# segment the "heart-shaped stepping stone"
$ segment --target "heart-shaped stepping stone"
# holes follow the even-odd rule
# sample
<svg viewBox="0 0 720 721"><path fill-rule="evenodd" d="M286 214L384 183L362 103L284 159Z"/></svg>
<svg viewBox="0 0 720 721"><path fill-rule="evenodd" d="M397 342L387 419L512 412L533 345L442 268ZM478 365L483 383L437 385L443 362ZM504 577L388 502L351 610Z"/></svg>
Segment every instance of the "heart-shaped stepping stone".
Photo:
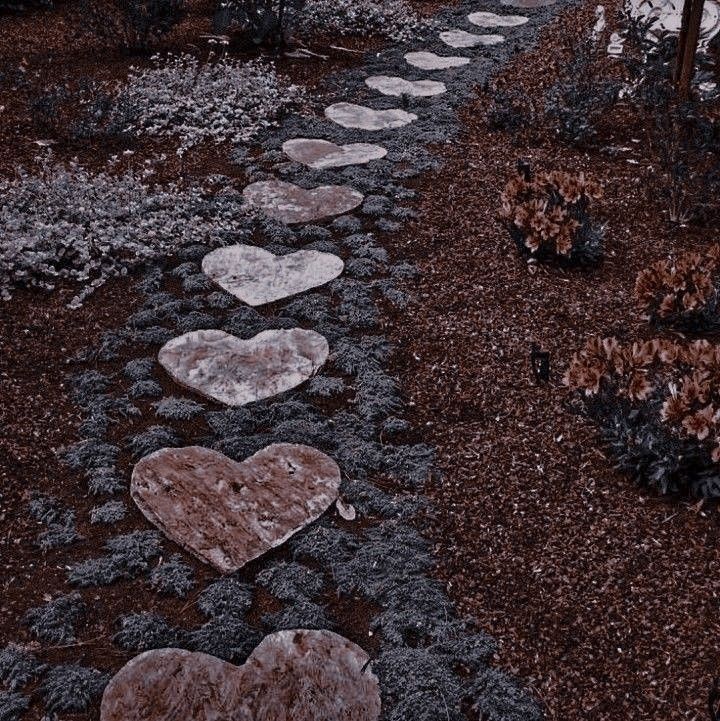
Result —
<svg viewBox="0 0 720 721"><path fill-rule="evenodd" d="M287 141L283 145L283 150L291 159L316 169L323 169L353 165L366 164L370 161L383 158L387 155L387 150L379 145L363 143L350 144L339 146L331 142L319 139L307 139L299 138Z"/></svg>
<svg viewBox="0 0 720 721"><path fill-rule="evenodd" d="M235 245L217 249L207 254L202 261L202 271L224 289L248 305L258 306L285 298L328 283L342 273L344 266L343 260L334 254L311 250L302 250L278 257L264 249L247 245Z"/></svg>
<svg viewBox="0 0 720 721"><path fill-rule="evenodd" d="M221 453L199 446L162 449L143 458L134 466L131 482L131 496L142 513L169 538L222 573L230 573L282 543L295 533L317 518L336 500L341 480L340 470L333 460L314 448L293 444L275 444L267 447L239 464Z"/></svg>
<svg viewBox="0 0 720 721"><path fill-rule="evenodd" d="M372 76L365 79L365 82L368 87L388 96L398 96L407 95L417 97L426 97L438 95L446 92L446 87L444 83L436 81L424 80L411 81L399 77L387 76Z"/></svg>
<svg viewBox="0 0 720 721"><path fill-rule="evenodd" d="M513 15L500 15L492 12L481 11L472 13L468 16L468 20L475 25L482 28L511 27L520 26L528 22L529 18L525 16Z"/></svg>
<svg viewBox="0 0 720 721"><path fill-rule="evenodd" d="M331 105L325 111L325 116L329 119L345 128L368 130L373 131L398 128L407 125L417 119L417 115L398 109L377 110L364 106L344 102Z"/></svg>
<svg viewBox="0 0 720 721"><path fill-rule="evenodd" d="M404 55L405 60L412 66L425 70L446 70L451 68L455 68L469 64L470 60L469 58L454 56L440 56L431 52L421 51L419 52L411 52Z"/></svg>
<svg viewBox="0 0 720 721"><path fill-rule="evenodd" d="M252 183L243 190L244 197L248 203L259 207L269 216L288 224L299 223L306 223L333 216L343 214L357 207L363 202L364 196L357 191L346 186L322 186L309 190L284 181L272 180Z"/></svg>
<svg viewBox="0 0 720 721"><path fill-rule="evenodd" d="M501 5L525 9L534 9L554 5L557 0L501 0Z"/></svg>
<svg viewBox="0 0 720 721"><path fill-rule="evenodd" d="M467 48L479 46L489 46L499 44L505 41L504 36L496 34L489 34L481 35L459 30L440 32L440 39L449 46L455 48Z"/></svg>
<svg viewBox="0 0 720 721"><path fill-rule="evenodd" d="M220 330L201 330L189 332L166 343L159 352L157 359L175 381L209 398L231 406L240 406L287 391L312 377L325 362L329 352L328 343L323 336L313 331L296 328L288 330L266 330L246 341Z"/></svg>
<svg viewBox="0 0 720 721"><path fill-rule="evenodd" d="M171 648L148 651L132 659L113 677L104 691L100 713L100 721L377 721L381 707L378 680L368 667L369 657L362 649L345 638L329 631L297 629L281 631L267 636L253 651L244 665L238 667L207 654Z"/></svg>

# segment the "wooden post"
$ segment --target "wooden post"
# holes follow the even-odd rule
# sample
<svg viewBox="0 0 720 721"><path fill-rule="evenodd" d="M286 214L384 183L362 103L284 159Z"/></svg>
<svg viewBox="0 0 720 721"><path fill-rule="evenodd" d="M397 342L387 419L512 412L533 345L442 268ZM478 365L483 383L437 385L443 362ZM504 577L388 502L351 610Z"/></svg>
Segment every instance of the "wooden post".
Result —
<svg viewBox="0 0 720 721"><path fill-rule="evenodd" d="M690 88L694 72L695 60L700 33L703 12L704 0L685 0L685 6L683 10L682 26L679 41L676 68L676 77L679 102L686 102L690 96Z"/></svg>

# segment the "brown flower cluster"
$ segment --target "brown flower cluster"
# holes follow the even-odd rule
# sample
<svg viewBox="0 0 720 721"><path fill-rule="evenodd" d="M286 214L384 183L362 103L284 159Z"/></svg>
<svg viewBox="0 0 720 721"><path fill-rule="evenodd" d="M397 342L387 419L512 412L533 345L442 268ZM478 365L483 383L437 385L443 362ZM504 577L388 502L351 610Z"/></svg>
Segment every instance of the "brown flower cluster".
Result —
<svg viewBox="0 0 720 721"><path fill-rule="evenodd" d="M589 340L584 349L574 355L564 380L570 388L583 391L587 396L596 396L602 392L636 402L646 401L653 395L661 401L659 416L672 432L710 444L713 462L720 462L720 346L701 340L683 344L660 338L623 347L615 338L596 337Z"/></svg>
<svg viewBox="0 0 720 721"><path fill-rule="evenodd" d="M635 285L635 295L639 308L651 318L666 319L670 317L699 313L705 310L710 302L716 299L716 278L720 264L720 244L715 244L705 253L689 252L674 258L658 261L638 274Z"/></svg>
<svg viewBox="0 0 720 721"><path fill-rule="evenodd" d="M502 207L501 216L509 225L521 233L525 247L533 254L543 251L566 257L571 254L581 224L578 219L589 203L591 198L600 198L602 189L596 182L586 179L583 173L575 174L559 171L547 173L542 173L528 180L521 174L510 180L501 196Z"/></svg>

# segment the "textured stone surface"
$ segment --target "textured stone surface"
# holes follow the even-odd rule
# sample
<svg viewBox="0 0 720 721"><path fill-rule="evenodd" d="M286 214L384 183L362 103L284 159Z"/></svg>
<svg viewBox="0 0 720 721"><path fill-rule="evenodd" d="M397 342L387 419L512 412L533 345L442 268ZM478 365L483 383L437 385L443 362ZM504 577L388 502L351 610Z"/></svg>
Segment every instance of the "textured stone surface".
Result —
<svg viewBox="0 0 720 721"><path fill-rule="evenodd" d="M101 721L376 721L380 713L380 698L377 677L365 666L370 658L362 649L343 637L328 631L288 630L268 635L254 650L244 665L239 667L203 653L195 653L179 649L161 649L146 652L129 661L111 680L104 692L100 715Z"/></svg>
<svg viewBox="0 0 720 721"><path fill-rule="evenodd" d="M417 115L400 109L375 110L364 106L344 102L331 105L325 111L325 116L342 127L374 131L401 127L407 125L417 119Z"/></svg>
<svg viewBox="0 0 720 721"><path fill-rule="evenodd" d="M386 149L379 145L363 143L357 143L339 146L329 141L314 139L297 138L283 143L283 150L291 159L316 169L322 169L362 164L385 157L387 153Z"/></svg>
<svg viewBox="0 0 720 721"><path fill-rule="evenodd" d="M453 30L440 33L440 39L449 46L455 48L466 48L479 46L481 45L486 46L499 44L505 41L504 36L496 34L475 34L460 30Z"/></svg>
<svg viewBox="0 0 720 721"><path fill-rule="evenodd" d="M342 274L344 262L336 255L313 250L302 250L282 256L277 256L264 249L247 245L236 245L216 249L203 258L202 269L213 281L248 305L257 306L276 301L325 284Z"/></svg>
<svg viewBox="0 0 720 721"><path fill-rule="evenodd" d="M557 0L501 0L501 5L526 9L534 9L554 5Z"/></svg>
<svg viewBox="0 0 720 721"><path fill-rule="evenodd" d="M327 359L329 350L327 340L317 332L297 328L289 330L267 330L246 341L219 330L200 330L187 333L171 340L162 347L158 355L159 362L177 382L214 400L233 406L239 406L287 391L312 377Z"/></svg>
<svg viewBox="0 0 720 721"><path fill-rule="evenodd" d="M426 97L438 95L446 92L446 87L444 83L436 81L424 80L410 81L399 77L387 76L372 76L365 79L365 82L368 87L388 96L397 96L408 95L418 97Z"/></svg>
<svg viewBox="0 0 720 721"><path fill-rule="evenodd" d="M405 54L404 58L412 66L425 70L443 70L468 65L471 59L457 56L440 56L430 52L420 51L422 52L412 52Z"/></svg>
<svg viewBox="0 0 720 721"><path fill-rule="evenodd" d="M339 467L331 458L311 447L293 444L274 444L263 449L239 464L221 453L199 446L162 449L140 460L132 471L131 496L142 513L169 538L197 557L224 573L232 572L284 542L290 536L317 518L336 500L341 479Z"/></svg>
<svg viewBox="0 0 720 721"><path fill-rule="evenodd" d="M291 183L277 180L255 182L244 189L243 194L247 202L261 208L269 216L286 223L304 223L345 213L353 209L362 203L363 195L354 189L344 186L322 186L309 190L304 189Z"/></svg>
<svg viewBox="0 0 720 721"><path fill-rule="evenodd" d="M511 27L515 27L527 23L529 18L525 16L515 15L500 15L492 12L480 11L468 15L468 20L475 25L482 28Z"/></svg>

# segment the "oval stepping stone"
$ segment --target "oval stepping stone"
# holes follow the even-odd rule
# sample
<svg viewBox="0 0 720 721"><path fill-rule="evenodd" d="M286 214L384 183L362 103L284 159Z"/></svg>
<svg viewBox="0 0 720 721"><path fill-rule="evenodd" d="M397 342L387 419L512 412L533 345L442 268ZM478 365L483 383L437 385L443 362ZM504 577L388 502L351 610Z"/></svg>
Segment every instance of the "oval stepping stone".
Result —
<svg viewBox="0 0 720 721"><path fill-rule="evenodd" d="M501 0L501 5L526 9L534 9L554 5L557 0Z"/></svg>
<svg viewBox="0 0 720 721"><path fill-rule="evenodd" d="M416 120L418 116L400 109L375 110L364 106L343 102L330 105L325 111L325 116L329 119L345 128L351 128L375 131L402 127Z"/></svg>
<svg viewBox="0 0 720 721"><path fill-rule="evenodd" d="M202 261L202 271L225 290L251 306L260 306L325 284L337 277L343 272L344 264L341 258L333 254L312 250L302 250L278 257L264 249L247 245L236 245L217 249L207 254Z"/></svg>
<svg viewBox="0 0 720 721"><path fill-rule="evenodd" d="M446 87L444 83L436 81L424 80L411 81L399 77L387 76L372 76L365 79L365 82L368 87L388 96L397 96L408 95L418 97L426 97L438 95L446 92Z"/></svg>
<svg viewBox="0 0 720 721"><path fill-rule="evenodd" d="M323 336L313 331L296 328L288 330L266 330L246 341L220 330L200 330L190 332L169 341L159 351L158 360L175 381L209 398L231 406L240 406L287 391L312 377L325 362L329 352L328 343Z"/></svg>
<svg viewBox="0 0 720 721"><path fill-rule="evenodd" d="M341 476L337 463L321 452L308 446L292 444L272 444L239 464L221 453L199 446L162 449L143 458L134 466L131 482L131 496L142 513L169 538L200 559L223 573L230 573L282 543L295 533L316 519L337 499Z"/></svg>
<svg viewBox="0 0 720 721"><path fill-rule="evenodd" d="M459 67L471 63L469 58L454 56L440 56L430 52L420 51L422 52L412 52L405 54L404 58L412 66L425 70L444 70Z"/></svg>
<svg viewBox="0 0 720 721"><path fill-rule="evenodd" d="M261 208L268 216L289 224L296 223L305 223L345 213L357 207L362 203L364 196L357 191L346 186L329 185L307 190L288 182L276 180L254 182L242 191L247 202Z"/></svg>
<svg viewBox="0 0 720 721"><path fill-rule="evenodd" d="M100 715L102 721L378 721L381 707L378 679L368 667L369 657L361 648L343 637L329 631L297 629L281 631L265 637L249 656L245 664L239 667L207 654L171 648L148 651L130 660L110 681L103 694Z"/></svg>
<svg viewBox="0 0 720 721"><path fill-rule="evenodd" d="M360 164L366 164L372 160L384 158L387 154L387 150L379 145L362 143L358 143L339 146L331 142L318 139L306 139L300 138L287 141L283 144L283 150L291 159L316 169L323 169Z"/></svg>
<svg viewBox="0 0 720 721"><path fill-rule="evenodd" d="M515 15L500 15L492 12L482 11L468 14L468 20L473 24L482 28L509 27L514 27L522 25L528 22L529 18L525 16Z"/></svg>
<svg viewBox="0 0 720 721"><path fill-rule="evenodd" d="M504 35L492 34L480 35L460 30L453 30L440 33L440 39L452 48L468 48L482 45L487 46L499 44L505 41Z"/></svg>

